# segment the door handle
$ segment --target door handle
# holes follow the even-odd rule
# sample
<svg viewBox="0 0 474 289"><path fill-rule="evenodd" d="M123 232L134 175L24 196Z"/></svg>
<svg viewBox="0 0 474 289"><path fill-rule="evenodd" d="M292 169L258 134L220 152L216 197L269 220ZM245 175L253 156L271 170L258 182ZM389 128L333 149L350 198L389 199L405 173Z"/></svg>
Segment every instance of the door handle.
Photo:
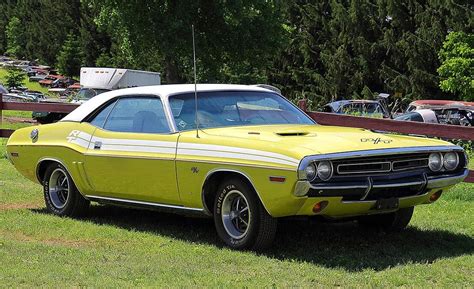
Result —
<svg viewBox="0 0 474 289"><path fill-rule="evenodd" d="M101 149L102 143L103 142L97 141L94 143L94 149L97 150Z"/></svg>

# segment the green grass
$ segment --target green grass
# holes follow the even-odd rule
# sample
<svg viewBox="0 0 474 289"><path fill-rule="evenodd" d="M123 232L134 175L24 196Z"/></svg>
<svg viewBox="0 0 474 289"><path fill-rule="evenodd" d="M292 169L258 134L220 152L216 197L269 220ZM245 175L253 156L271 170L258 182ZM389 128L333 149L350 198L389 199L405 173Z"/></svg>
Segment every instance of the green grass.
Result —
<svg viewBox="0 0 474 289"><path fill-rule="evenodd" d="M87 217L80 219L59 218L44 211L41 186L24 179L4 157L0 162L0 281L4 287L92 287L146 286L151 287L245 287L315 287L327 286L362 287L377 286L472 287L474 279L474 184L462 184L447 192L437 203L417 207L410 228L401 234L388 234L360 229L353 223L325 224L296 220L281 220L273 249L262 253L232 251L222 246L215 233L212 221L168 214L95 205ZM4 145L0 150L0 156L4 150Z"/></svg>
<svg viewBox="0 0 474 289"><path fill-rule="evenodd" d="M48 88L44 87L43 87L37 82L30 82L28 79L26 76L24 84L29 90L33 90L43 92L41 93L49 95L48 90ZM0 84L6 83L5 82L5 78L7 74L7 70L3 68L0 68Z"/></svg>

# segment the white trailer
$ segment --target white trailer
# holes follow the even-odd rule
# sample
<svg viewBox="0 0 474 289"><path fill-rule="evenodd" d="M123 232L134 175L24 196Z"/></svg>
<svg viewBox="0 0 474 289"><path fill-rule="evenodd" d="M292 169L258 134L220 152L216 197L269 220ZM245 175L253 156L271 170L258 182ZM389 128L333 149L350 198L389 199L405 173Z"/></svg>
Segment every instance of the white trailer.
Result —
<svg viewBox="0 0 474 289"><path fill-rule="evenodd" d="M160 73L127 69L113 68L82 67L80 75L80 84L82 88L100 89L107 90L112 90L131 87L157 85L161 85L161 80Z"/></svg>
<svg viewBox="0 0 474 289"><path fill-rule="evenodd" d="M69 102L82 104L97 95L108 91L125 88L142 86L159 85L161 84L161 80L160 73L127 69L114 68L82 67L80 74L80 83L81 89ZM36 112L33 112L32 117L40 123L49 123L58 121L66 115L66 113Z"/></svg>

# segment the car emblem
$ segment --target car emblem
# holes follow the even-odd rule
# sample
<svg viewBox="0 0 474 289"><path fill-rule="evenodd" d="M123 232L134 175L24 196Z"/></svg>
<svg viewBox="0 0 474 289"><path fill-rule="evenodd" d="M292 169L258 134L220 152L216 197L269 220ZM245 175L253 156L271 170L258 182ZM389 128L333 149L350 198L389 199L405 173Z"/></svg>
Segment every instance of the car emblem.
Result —
<svg viewBox="0 0 474 289"><path fill-rule="evenodd" d="M360 141L363 142L372 142L373 144L377 144L381 143L388 144L392 142L392 140L386 139L388 140L381 139L380 137L378 138L361 138Z"/></svg>
<svg viewBox="0 0 474 289"><path fill-rule="evenodd" d="M31 138L33 143L37 141L39 136L39 130L37 129L33 129L30 134L30 138Z"/></svg>

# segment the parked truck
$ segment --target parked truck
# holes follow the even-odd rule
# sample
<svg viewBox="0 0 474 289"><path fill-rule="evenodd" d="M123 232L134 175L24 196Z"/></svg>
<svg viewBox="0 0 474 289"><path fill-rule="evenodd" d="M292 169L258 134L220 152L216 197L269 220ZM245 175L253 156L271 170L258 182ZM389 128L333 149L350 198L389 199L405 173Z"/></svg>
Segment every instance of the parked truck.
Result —
<svg viewBox="0 0 474 289"><path fill-rule="evenodd" d="M143 86L157 85L161 85L161 78L160 73L156 72L143 71L117 68L82 67L80 73L80 84L81 88L77 94L73 96L70 102L77 103L83 103L95 96L104 92L118 89ZM32 117L38 122L43 124L55 122L63 118L68 113L42 112L33 112Z"/></svg>

